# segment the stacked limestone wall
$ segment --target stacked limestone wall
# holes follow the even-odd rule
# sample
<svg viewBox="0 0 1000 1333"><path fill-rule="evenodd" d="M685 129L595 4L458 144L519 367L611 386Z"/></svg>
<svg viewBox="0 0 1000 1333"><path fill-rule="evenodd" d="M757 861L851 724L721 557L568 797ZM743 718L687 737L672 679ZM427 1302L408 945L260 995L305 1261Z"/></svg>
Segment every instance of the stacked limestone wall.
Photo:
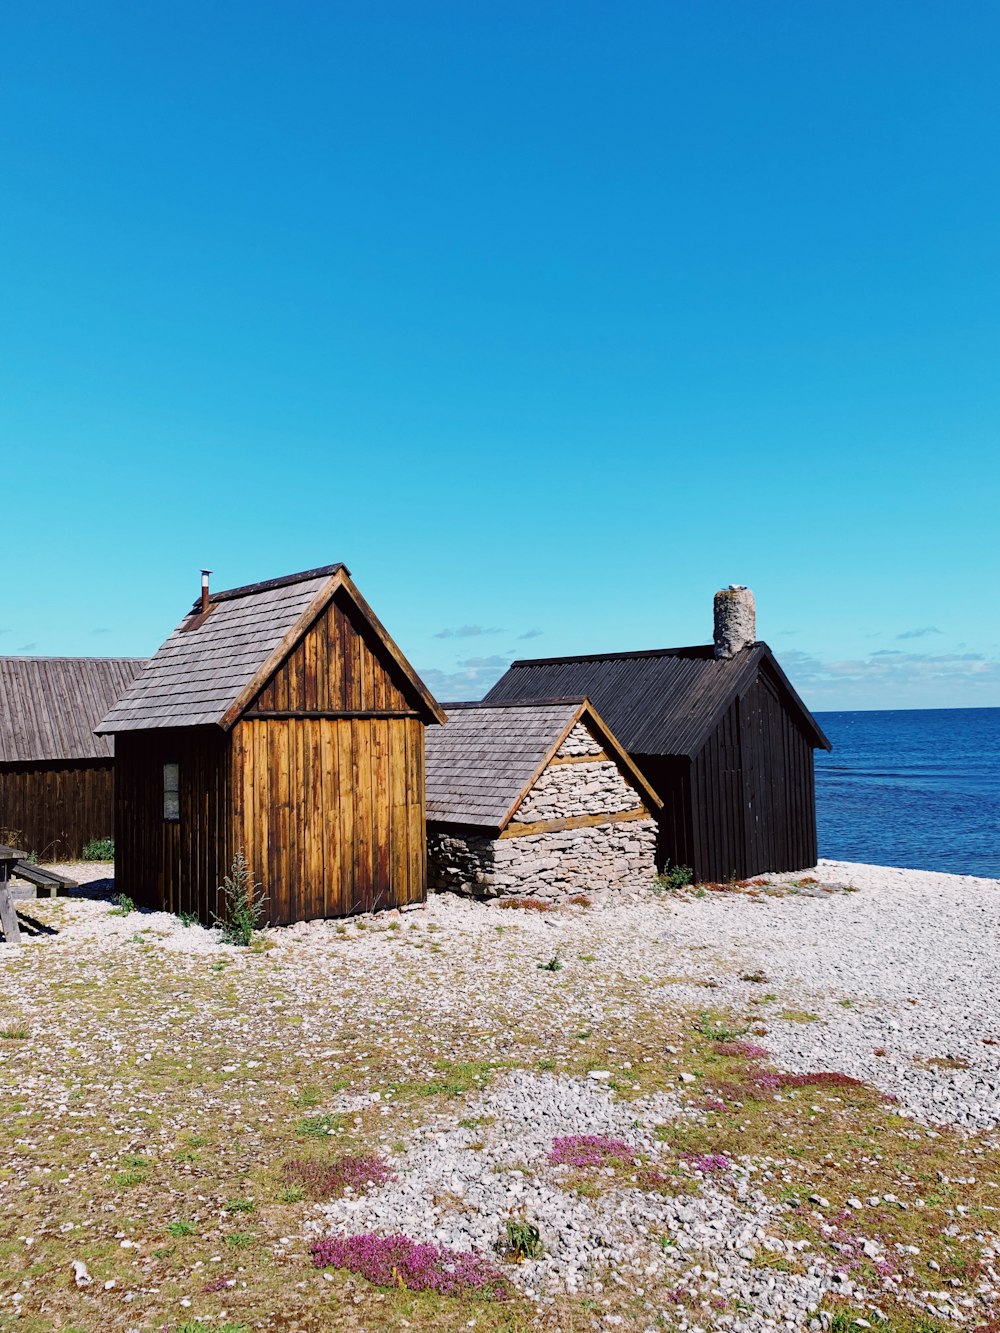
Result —
<svg viewBox="0 0 1000 1333"><path fill-rule="evenodd" d="M614 761L602 757L601 744L579 723L560 748L557 759L570 758L580 762L552 763L543 771L512 817L516 827L560 819L594 818L635 811L635 818L532 833L529 828L515 836L501 839L446 831L430 832L428 840L429 887L435 891L457 891L481 897L528 896L555 898L569 894L621 888L651 880L655 874L656 821L643 812L641 798Z"/></svg>

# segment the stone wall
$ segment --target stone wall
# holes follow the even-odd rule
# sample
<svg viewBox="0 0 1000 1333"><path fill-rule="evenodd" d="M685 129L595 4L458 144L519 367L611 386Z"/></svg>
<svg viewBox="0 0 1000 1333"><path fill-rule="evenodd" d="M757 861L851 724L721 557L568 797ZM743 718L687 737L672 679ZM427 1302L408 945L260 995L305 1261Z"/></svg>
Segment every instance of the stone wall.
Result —
<svg viewBox="0 0 1000 1333"><path fill-rule="evenodd" d="M600 742L590 732L584 724L578 722L571 730L557 752L557 757L573 757L587 755L599 755L603 752Z"/></svg>
<svg viewBox="0 0 1000 1333"><path fill-rule="evenodd" d="M563 764L552 764L544 771L524 799L513 818L519 823L619 812L637 809L642 805L636 790L628 783L615 763L610 761L586 761Z"/></svg>
<svg viewBox="0 0 1000 1333"><path fill-rule="evenodd" d="M504 839L444 832L428 834L429 888L433 891L457 891L485 898L506 895L554 898L567 894L614 889L651 880L655 873L656 821L648 816L559 830L529 831ZM558 758L569 757L579 762L549 764L514 813L513 823L521 825L642 811L642 800L615 762L602 757L601 745L582 724L577 724L559 749Z"/></svg>
<svg viewBox="0 0 1000 1333"><path fill-rule="evenodd" d="M649 883L655 875L656 820L646 818L554 832L499 839L430 832L428 839L429 890L452 891L485 898L504 896L554 898L580 892L589 893Z"/></svg>

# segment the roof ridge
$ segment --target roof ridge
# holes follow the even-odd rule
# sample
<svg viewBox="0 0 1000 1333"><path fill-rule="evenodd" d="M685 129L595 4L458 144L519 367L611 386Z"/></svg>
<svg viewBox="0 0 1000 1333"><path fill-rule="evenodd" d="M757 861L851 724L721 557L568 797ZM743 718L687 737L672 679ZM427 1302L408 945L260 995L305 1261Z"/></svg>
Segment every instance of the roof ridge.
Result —
<svg viewBox="0 0 1000 1333"><path fill-rule="evenodd" d="M558 696L538 699L528 698L520 700L498 701L483 700L442 702L441 707L446 710L461 710L517 708L563 705L578 705L586 702L586 695L574 695L570 696Z"/></svg>
<svg viewBox="0 0 1000 1333"><path fill-rule="evenodd" d="M145 662L149 660L148 656L131 655L125 656L79 655L81 656L65 655L8 654L0 656L0 663L5 662Z"/></svg>
<svg viewBox="0 0 1000 1333"><path fill-rule="evenodd" d="M349 576L350 572L342 561L267 580L218 591L210 594L210 603L225 601L322 577L328 577L342 570ZM201 604L200 599L194 603L194 608L200 610Z"/></svg>
<svg viewBox="0 0 1000 1333"><path fill-rule="evenodd" d="M714 655L714 647L711 643L685 646L617 652L613 651L589 654L556 656L546 658L520 659L511 663L511 667L519 667L577 662L647 658L652 657L710 653ZM761 640L744 646L747 648L755 648L761 645Z"/></svg>

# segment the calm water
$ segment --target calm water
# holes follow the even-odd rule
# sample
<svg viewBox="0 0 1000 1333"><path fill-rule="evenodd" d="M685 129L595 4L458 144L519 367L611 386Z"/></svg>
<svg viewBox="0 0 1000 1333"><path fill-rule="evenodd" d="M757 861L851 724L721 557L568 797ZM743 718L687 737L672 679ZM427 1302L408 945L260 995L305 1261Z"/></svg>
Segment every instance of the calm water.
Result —
<svg viewBox="0 0 1000 1333"><path fill-rule="evenodd" d="M831 858L1000 878L1000 708L816 713L817 719L833 745L833 752L815 751L819 855Z"/></svg>

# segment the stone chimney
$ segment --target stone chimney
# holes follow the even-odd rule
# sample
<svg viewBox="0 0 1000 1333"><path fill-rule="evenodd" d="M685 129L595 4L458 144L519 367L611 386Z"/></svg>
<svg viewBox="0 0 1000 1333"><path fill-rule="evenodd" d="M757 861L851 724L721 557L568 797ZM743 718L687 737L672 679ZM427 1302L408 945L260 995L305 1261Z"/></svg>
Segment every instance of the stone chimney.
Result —
<svg viewBox="0 0 1000 1333"><path fill-rule="evenodd" d="M755 599L752 591L743 585L730 585L727 589L719 590L714 596L714 654L717 659L730 659L744 647L756 643Z"/></svg>

